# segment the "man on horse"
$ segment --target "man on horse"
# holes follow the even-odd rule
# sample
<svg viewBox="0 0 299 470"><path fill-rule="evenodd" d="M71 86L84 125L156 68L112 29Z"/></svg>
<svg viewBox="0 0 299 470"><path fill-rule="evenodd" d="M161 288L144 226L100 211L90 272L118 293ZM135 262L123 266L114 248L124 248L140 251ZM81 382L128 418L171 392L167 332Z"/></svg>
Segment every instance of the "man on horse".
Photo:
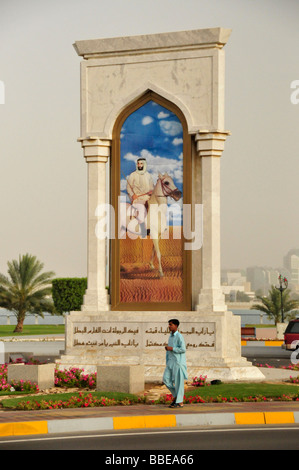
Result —
<svg viewBox="0 0 299 470"><path fill-rule="evenodd" d="M127 191L131 201L133 209L138 210L138 219L140 223L140 227L141 233L142 238L146 238L147 232L145 222L146 214L147 216L148 205L147 203L154 189L154 183L151 175L147 170L147 162L145 158L138 158L136 164L136 170L130 174L127 180Z"/></svg>

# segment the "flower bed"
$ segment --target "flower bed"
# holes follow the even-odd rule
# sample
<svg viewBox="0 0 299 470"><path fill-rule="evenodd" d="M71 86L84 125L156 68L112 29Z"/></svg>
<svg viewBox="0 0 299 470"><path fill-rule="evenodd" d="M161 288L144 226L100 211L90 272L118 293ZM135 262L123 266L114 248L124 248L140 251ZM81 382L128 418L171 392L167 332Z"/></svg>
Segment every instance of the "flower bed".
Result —
<svg viewBox="0 0 299 470"><path fill-rule="evenodd" d="M3 364L5 365L0 365L0 392L3 391L9 391L10 387L10 386L7 382L7 364Z"/></svg>
<svg viewBox="0 0 299 470"><path fill-rule="evenodd" d="M197 387L201 387L209 385L206 381L207 381L207 376L203 376L201 375L198 377L194 377L192 382L192 386Z"/></svg>
<svg viewBox="0 0 299 470"><path fill-rule="evenodd" d="M16 398L6 399L3 403L5 408L9 409L26 411L31 410L49 410L56 409L79 408L101 407L114 406L116 405L127 406L138 403L144 403L144 397L137 397L131 394L102 392L75 392L73 393L65 393L61 395L43 395L35 397L26 397L26 399Z"/></svg>
<svg viewBox="0 0 299 470"><path fill-rule="evenodd" d="M10 384L7 381L7 364L3 364L5 365L0 365L0 392L4 391L11 392L37 393L39 390L37 384L26 381L21 380L17 382L12 380Z"/></svg>
<svg viewBox="0 0 299 470"><path fill-rule="evenodd" d="M72 368L63 370L55 369L55 387L62 389L63 396L60 392L49 391L46 394L25 399L10 399L11 404L3 405L9 408L21 410L38 410L72 408L102 407L120 405L128 405L145 402L145 395L137 396L129 396L125 394L117 395L110 393L99 392L85 393L75 391L64 393L63 388L91 389L96 389L96 374L86 374L83 369ZM185 393L184 404L215 403L261 402L272 401L299 401L298 387L293 386L299 384L299 378L289 377L292 385L250 384L225 384L215 385L207 383L207 376L193 377L192 385ZM7 383L7 365L0 366L0 392L7 392L11 391L36 394L39 390L36 385L29 382ZM150 404L170 404L173 399L172 394L166 394ZM299 371L299 366L291 366L286 369ZM198 388L202 389L200 393L196 393Z"/></svg>
<svg viewBox="0 0 299 470"><path fill-rule="evenodd" d="M184 404L212 403L230 403L253 402L270 402L274 400L274 399L270 397L266 397L262 395L250 396L245 396L241 398L235 397L225 397L221 395L214 397L213 396L203 397L199 395L192 396L188 396L184 395ZM298 394L290 395L283 394L279 397L276 397L275 400L280 401L299 401L299 397ZM159 399L156 403L163 404L169 404L172 402L173 398L171 394L166 394Z"/></svg>
<svg viewBox="0 0 299 470"><path fill-rule="evenodd" d="M85 374L83 369L76 368L72 368L68 370L66 369L62 370L56 369L55 372L55 377L54 382L56 387L65 387L72 388L76 387L79 388L83 388L96 389L96 380L97 376L96 372L91 374Z"/></svg>
<svg viewBox="0 0 299 470"><path fill-rule="evenodd" d="M280 366L279 369L281 369L293 371L298 371L299 373L299 364L290 364L287 366ZM264 364L259 363L255 363L256 368L257 367L264 368L277 368L274 366L272 366L266 363Z"/></svg>
<svg viewBox="0 0 299 470"><path fill-rule="evenodd" d="M55 380L54 378L55 387L78 388L87 388L92 390L96 388L96 373L90 374L84 373L84 369L72 368L68 370L61 370L55 369ZM0 365L0 391L15 392L37 393L39 390L38 386L34 383L29 382L31 381L25 381L21 380L18 382L13 381L9 384L7 381L7 364L3 364L5 365Z"/></svg>
<svg viewBox="0 0 299 470"><path fill-rule="evenodd" d="M97 398L92 396L92 394L84 394L80 391L79 396L72 396L66 400L43 400L39 401L35 400L20 401L16 407L17 410L49 410L54 409L77 408L97 407L112 406L118 404L115 399L111 399L104 397ZM125 404L131 404L130 402Z"/></svg>

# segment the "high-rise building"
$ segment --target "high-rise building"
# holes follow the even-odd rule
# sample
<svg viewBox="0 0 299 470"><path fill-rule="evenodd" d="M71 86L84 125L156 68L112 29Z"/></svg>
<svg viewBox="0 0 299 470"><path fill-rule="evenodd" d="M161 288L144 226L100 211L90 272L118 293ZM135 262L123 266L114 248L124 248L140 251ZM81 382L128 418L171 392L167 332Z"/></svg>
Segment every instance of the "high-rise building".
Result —
<svg viewBox="0 0 299 470"><path fill-rule="evenodd" d="M257 290L261 290L263 295L266 294L268 284L266 281L266 273L264 269L261 267L255 266L253 267L248 267L246 271L246 276L247 280L251 283L251 288L255 293Z"/></svg>
<svg viewBox="0 0 299 470"><path fill-rule="evenodd" d="M290 278L288 279L289 283L293 288L298 289L299 289L299 249L291 249L283 259L284 265L284 267L288 270L290 274Z"/></svg>
<svg viewBox="0 0 299 470"><path fill-rule="evenodd" d="M246 271L246 275L247 279L251 284L251 288L254 292L261 291L263 295L268 295L268 291L270 290L272 285L278 285L278 279L280 272L274 268L264 267L255 266L253 267L248 267Z"/></svg>

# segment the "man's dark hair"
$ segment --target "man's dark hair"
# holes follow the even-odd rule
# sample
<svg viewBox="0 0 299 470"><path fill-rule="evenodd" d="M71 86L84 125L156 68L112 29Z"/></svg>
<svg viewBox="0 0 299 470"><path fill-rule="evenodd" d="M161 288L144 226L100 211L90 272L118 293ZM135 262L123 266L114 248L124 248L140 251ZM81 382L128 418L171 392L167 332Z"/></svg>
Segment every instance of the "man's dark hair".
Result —
<svg viewBox="0 0 299 470"><path fill-rule="evenodd" d="M179 320L175 319L172 319L168 321L168 323L172 323L177 326L179 326L180 323Z"/></svg>

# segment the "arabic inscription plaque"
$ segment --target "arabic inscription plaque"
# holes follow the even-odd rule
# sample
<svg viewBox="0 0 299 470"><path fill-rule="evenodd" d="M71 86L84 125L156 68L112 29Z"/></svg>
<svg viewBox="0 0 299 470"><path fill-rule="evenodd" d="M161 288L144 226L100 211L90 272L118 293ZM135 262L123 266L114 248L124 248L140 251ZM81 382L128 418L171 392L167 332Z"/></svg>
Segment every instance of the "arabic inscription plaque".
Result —
<svg viewBox="0 0 299 470"><path fill-rule="evenodd" d="M121 323L115 324L108 322L95 323L91 326L90 324L82 322L75 322L73 328L73 347L80 347L107 348L111 350L122 348L133 350L140 349L159 349L167 344L169 336L169 329L163 324L147 323L143 324L137 323ZM211 322L207 323L199 323L196 327L182 323L180 327L180 331L184 338L187 349L196 350L204 348L215 348L215 323Z"/></svg>

